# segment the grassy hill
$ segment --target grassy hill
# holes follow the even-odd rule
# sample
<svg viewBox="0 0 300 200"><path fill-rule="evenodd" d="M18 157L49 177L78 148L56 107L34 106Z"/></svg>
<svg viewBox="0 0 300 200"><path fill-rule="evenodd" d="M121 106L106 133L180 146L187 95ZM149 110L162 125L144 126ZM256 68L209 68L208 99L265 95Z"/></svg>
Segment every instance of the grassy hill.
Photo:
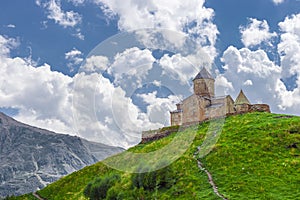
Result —
<svg viewBox="0 0 300 200"><path fill-rule="evenodd" d="M205 137L210 122L203 123L198 127L191 127L178 134L183 134L195 133L196 135L189 149L178 159L167 167L157 172L140 175L121 172L110 168L100 162L65 177L38 192L40 196L49 200L87 199L84 195L84 190L89 183L95 181L97 177L104 180L115 175L119 178L110 186L108 199L221 199L214 192L208 181L208 176L204 171L198 168L197 159L202 163L205 168L211 173L214 181L218 188L219 192L229 199L299 199L300 193L300 117L265 113L251 113L227 117L223 127L221 136L211 152L206 156L201 158L194 154L202 143ZM172 141L176 134L172 134L160 140L138 145L128 150L134 152L150 152L166 145ZM25 195L16 199L35 199L30 195ZM154 178L155 185L151 186Z"/></svg>

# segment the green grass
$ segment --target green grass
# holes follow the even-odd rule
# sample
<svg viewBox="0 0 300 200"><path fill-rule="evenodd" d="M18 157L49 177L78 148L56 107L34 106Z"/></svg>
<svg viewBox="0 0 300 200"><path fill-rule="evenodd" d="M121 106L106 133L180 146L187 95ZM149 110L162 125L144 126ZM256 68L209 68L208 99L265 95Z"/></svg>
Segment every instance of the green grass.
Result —
<svg viewBox="0 0 300 200"><path fill-rule="evenodd" d="M221 136L211 152L206 156L199 159L211 173L220 193L224 194L228 199L299 199L300 193L300 117L282 117L283 115L264 113L248 113L250 114L232 116L228 117L223 127ZM122 172L109 168L101 162L71 174L51 184L42 190L38 192L41 196L49 200L78 199L86 199L83 195L83 191L86 185L97 177L102 177L109 174L118 173L121 177L121 181L112 187L123 196L123 199L219 199L214 193L208 182L206 173L198 169L196 160L193 156L198 146L202 144L209 126L209 122L205 122L198 127L191 127L177 135L181 135L195 133L195 137L189 149L178 159L167 167L171 170L174 183L170 188L161 188L154 191L143 191L132 186L131 178L132 174ZM138 145L128 151L141 153L150 152L159 149L171 143L176 136L176 134L173 134L160 140ZM18 199L27 199L19 197Z"/></svg>
<svg viewBox="0 0 300 200"><path fill-rule="evenodd" d="M215 149L206 157L203 160L207 167L214 176L221 192L231 199L295 199L300 198L300 127L299 117L287 118L278 118L280 115L256 113L238 116L234 116L227 120L224 126L224 132L221 136ZM291 148L296 143L299 148Z"/></svg>

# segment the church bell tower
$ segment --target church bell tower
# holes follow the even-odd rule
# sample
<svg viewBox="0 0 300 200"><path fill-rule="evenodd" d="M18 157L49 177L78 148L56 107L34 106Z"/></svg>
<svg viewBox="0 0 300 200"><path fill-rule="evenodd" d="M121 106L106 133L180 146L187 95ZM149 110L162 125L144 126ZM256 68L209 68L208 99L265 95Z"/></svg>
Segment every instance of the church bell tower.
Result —
<svg viewBox="0 0 300 200"><path fill-rule="evenodd" d="M215 96L215 88L214 83L215 81L209 72L203 67L202 69L196 76L193 80L194 90L194 94L196 95L203 96L207 97L212 98Z"/></svg>

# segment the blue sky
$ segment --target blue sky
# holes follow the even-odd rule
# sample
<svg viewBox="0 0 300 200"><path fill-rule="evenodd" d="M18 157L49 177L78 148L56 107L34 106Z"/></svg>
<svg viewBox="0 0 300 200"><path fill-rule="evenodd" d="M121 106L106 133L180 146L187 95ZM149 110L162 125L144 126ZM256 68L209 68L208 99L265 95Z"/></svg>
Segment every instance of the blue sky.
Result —
<svg viewBox="0 0 300 200"><path fill-rule="evenodd" d="M282 113L300 114L300 89L299 85L300 55L300 0L249 0L245 1L233 0L220 1L216 0L165 1L101 0L46 0L24 1L11 0L0 2L0 71L0 110L26 123L64 133L76 134L89 139L115 145L126 146L134 144L139 136L135 133L125 135L133 129L125 125L135 124L134 129L141 131L143 126L149 129L168 125L168 110L174 109L174 104L191 93L191 80L201 66L206 65L216 78L217 94L231 94L234 99L241 88L253 103L269 103L273 112ZM113 106L122 109L131 115L121 116L115 114ZM185 47L180 34L188 38L192 47ZM133 30L147 30L159 30L155 33L133 32ZM113 139L106 136L109 131ZM94 123L89 129L85 126ZM130 118L131 123L123 120ZM77 80L86 80L85 84ZM80 99L74 103L74 97ZM114 143L115 139L123 142Z"/></svg>

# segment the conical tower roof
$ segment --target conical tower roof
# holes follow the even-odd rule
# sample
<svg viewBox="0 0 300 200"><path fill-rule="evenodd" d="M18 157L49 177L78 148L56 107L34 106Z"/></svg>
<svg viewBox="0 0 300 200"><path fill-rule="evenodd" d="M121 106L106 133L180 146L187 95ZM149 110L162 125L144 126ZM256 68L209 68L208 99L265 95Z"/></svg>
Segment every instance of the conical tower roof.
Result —
<svg viewBox="0 0 300 200"><path fill-rule="evenodd" d="M196 76L193 80L193 81L197 79L213 79L213 78L209 72L207 71L205 67L202 68L202 69Z"/></svg>
<svg viewBox="0 0 300 200"><path fill-rule="evenodd" d="M239 94L234 103L235 104L249 104L250 106L250 103L248 99L245 95L243 91L241 90Z"/></svg>

